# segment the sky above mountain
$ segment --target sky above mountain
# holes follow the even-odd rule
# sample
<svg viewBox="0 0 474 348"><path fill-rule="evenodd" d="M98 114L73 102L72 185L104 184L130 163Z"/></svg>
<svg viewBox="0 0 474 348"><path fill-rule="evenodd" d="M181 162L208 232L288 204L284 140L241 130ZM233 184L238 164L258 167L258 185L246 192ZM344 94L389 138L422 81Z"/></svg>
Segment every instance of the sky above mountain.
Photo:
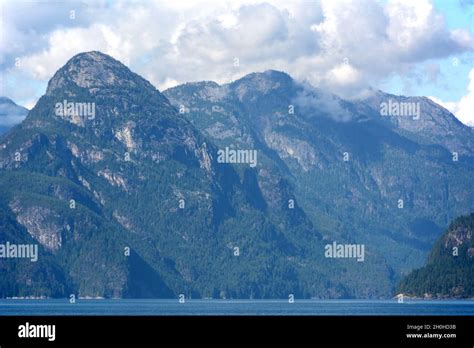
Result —
<svg viewBox="0 0 474 348"><path fill-rule="evenodd" d="M160 90L188 81L211 80L221 83L229 82L251 72L272 69L286 71L295 78L329 90L345 98L366 96L370 87L396 94L427 95L450 110L463 122L474 124L474 4L473 0L433 1L291 1L276 0L262 1L91 1L63 2L52 1L30 2L5 0L1 2L0 68L2 81L0 93L29 108L33 106L46 89L46 83L56 70L75 54L86 51L99 50L121 61L153 83Z"/></svg>

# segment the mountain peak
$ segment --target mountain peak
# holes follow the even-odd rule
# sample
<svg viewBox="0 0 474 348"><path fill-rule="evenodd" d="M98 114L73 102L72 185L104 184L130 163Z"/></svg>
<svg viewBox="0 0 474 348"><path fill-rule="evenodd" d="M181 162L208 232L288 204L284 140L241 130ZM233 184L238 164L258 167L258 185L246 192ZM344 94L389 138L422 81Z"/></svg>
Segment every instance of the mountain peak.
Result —
<svg viewBox="0 0 474 348"><path fill-rule="evenodd" d="M231 87L235 88L237 95L241 100L250 92L259 92L263 94L267 94L272 90L287 90L294 82L292 78L286 73L274 70L267 70L263 72L252 73L245 76L240 79L235 81L230 84Z"/></svg>
<svg viewBox="0 0 474 348"><path fill-rule="evenodd" d="M78 54L73 57L60 69L55 74L48 84L46 95L52 95L60 91L64 90L66 86L70 86L71 83L77 87L87 89L93 94L98 88L117 87L125 88L145 84L153 88L151 84L136 74L132 73L125 65L108 55L98 51L91 51Z"/></svg>
<svg viewBox="0 0 474 348"><path fill-rule="evenodd" d="M106 54L99 51L90 51L88 52L84 52L77 54L71 58L68 62L69 63L78 62L76 61L84 60L88 60L102 63L107 62L118 62L118 61L109 55Z"/></svg>
<svg viewBox="0 0 474 348"><path fill-rule="evenodd" d="M265 70L267 71L251 73L245 76L238 80L234 81L234 83L242 82L259 81L265 81L284 82L288 82L292 81L292 80L291 76L284 72L275 70Z"/></svg>
<svg viewBox="0 0 474 348"><path fill-rule="evenodd" d="M270 77L277 78L291 79L291 76L285 72L277 70L269 69L270 70L265 70L262 74Z"/></svg>
<svg viewBox="0 0 474 348"><path fill-rule="evenodd" d="M8 97L0 96L0 134L3 134L13 126L21 122L25 117L29 110L23 107L18 105Z"/></svg>
<svg viewBox="0 0 474 348"><path fill-rule="evenodd" d="M0 104L6 104L15 105L17 104L10 99L10 98L2 96L0 96Z"/></svg>

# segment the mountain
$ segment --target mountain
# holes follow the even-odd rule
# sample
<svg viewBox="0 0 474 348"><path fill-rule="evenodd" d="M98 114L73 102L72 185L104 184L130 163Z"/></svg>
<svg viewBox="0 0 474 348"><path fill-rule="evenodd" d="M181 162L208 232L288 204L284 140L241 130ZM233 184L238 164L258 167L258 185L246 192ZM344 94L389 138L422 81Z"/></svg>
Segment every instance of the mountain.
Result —
<svg viewBox="0 0 474 348"><path fill-rule="evenodd" d="M4 97L0 97L0 135L7 132L10 128L19 123L23 120L28 112L28 109L25 108L14 103L11 99Z"/></svg>
<svg viewBox="0 0 474 348"><path fill-rule="evenodd" d="M38 265L27 259L2 260L2 272L9 275L0 279L0 297L17 296L42 296L61 297L71 295L97 297L175 297L182 293L188 297L238 298L288 298L289 293L301 297L380 297L392 291L391 270L383 261L368 264L347 260L338 262L324 257L325 240L300 206L290 182L278 172L258 169L264 159L259 156L255 167L248 163L226 163L219 160L219 147L203 134L150 83L114 59L99 52L88 52L73 56L49 81L47 90L23 122L0 140L1 223L6 229L0 235L0 243L39 243ZM273 150L265 156L281 166ZM374 276L369 279L362 277L369 269Z"/></svg>
<svg viewBox="0 0 474 348"><path fill-rule="evenodd" d="M448 110L425 97L413 97L397 96L377 91L364 101L373 111L380 111L380 105L389 100L400 103L412 103L419 104L420 118L414 120L413 118L401 116L384 117L384 120L394 125L394 129L401 134L420 143L434 145L440 145L452 152L456 152L466 156L473 157L474 151L474 129L463 124L451 113Z"/></svg>
<svg viewBox="0 0 474 348"><path fill-rule="evenodd" d="M472 131L456 122L452 115L424 98L408 98L408 102L420 103L420 125L414 126L397 116L381 117L380 104L396 97L378 92L366 100L346 101L325 91L294 81L289 75L276 71L251 74L223 86L210 81L184 84L161 93L148 82L116 60L99 52L85 52L71 58L49 81L47 90L22 123L0 138L0 245L38 244L38 262L19 258L1 259L0 297L19 296L157 297L230 298L288 298L289 294L306 298L390 298L401 275L423 264L426 255L452 217L474 211Z"/></svg>
<svg viewBox="0 0 474 348"><path fill-rule="evenodd" d="M366 262L378 263L377 258L384 260L395 273L385 275L393 281L403 273L422 265L426 254L453 216L465 214L474 210L474 186L473 131L456 120L454 116L425 97L396 97L379 91L365 100L348 101L304 83L298 83L285 73L271 70L260 73L253 73L229 84L219 85L213 82L188 83L164 91L164 95L204 134L221 146L234 146L238 148L257 148L262 155L258 175L263 182L266 171L284 178L294 190L296 198L315 226L322 233L324 240L364 244L371 256ZM381 103L392 100L397 103L406 102L419 104L420 117L381 116ZM369 270L368 278L374 279L376 273ZM452 154L456 149L457 157Z"/></svg>
<svg viewBox="0 0 474 348"><path fill-rule="evenodd" d="M435 244L428 258L427 264L423 267L412 272L401 280L398 291L407 295L428 298L474 298L474 240L473 236L474 230L474 213L472 214L460 217L454 220Z"/></svg>

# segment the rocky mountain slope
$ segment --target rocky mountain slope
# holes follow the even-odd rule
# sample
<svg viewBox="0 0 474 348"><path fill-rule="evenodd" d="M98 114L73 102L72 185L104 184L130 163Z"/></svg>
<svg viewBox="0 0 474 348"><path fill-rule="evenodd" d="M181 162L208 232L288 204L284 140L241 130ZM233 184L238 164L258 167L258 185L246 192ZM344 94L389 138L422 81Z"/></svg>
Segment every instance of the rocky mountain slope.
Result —
<svg viewBox="0 0 474 348"><path fill-rule="evenodd" d="M296 196L285 179L268 171L264 187L260 187L256 169L244 163L231 164L218 162L218 148L200 132L148 82L112 58L97 51L76 55L52 77L46 92L22 124L11 131L0 143L0 171L2 218L11 233L1 235L2 241L33 240L40 244L41 269L52 269L40 279L51 284L48 288L30 272L14 273L15 267L25 267L29 260L2 260L2 267L8 278L2 278L1 296L68 296L70 292L79 296L106 297L173 297L182 294L192 297L268 297L287 297L289 293L303 297L328 297L381 296L390 290L391 284L386 275L391 270L382 262L375 267L380 280L377 285L362 278L357 284L347 283L347 270L324 258L322 236L296 202L290 208L288 202ZM362 274L367 266L351 264L347 266Z"/></svg>
<svg viewBox="0 0 474 348"><path fill-rule="evenodd" d="M366 244L371 253L382 256L398 274L423 263L424 257L443 229L453 217L470 212L474 209L473 145L474 135L472 129L463 125L444 109L425 98L396 97L378 92L368 99L359 101L346 101L326 92L295 81L285 73L273 71L248 75L234 82L220 86L212 82L188 83L163 92L173 104L186 110L183 114L201 131L222 146L232 145L244 148L255 147L264 154L259 169L260 176L264 181L264 173L270 171L286 179L295 190L299 203L326 239ZM404 102L419 104L419 117L381 116L381 103Z"/></svg>
<svg viewBox="0 0 474 348"><path fill-rule="evenodd" d="M451 114L420 98L421 120L430 117L425 127L402 125L393 118L381 117L375 101L346 101L305 84L296 83L288 74L274 71L251 74L224 86L211 82L190 83L160 93L150 83L114 59L99 52L87 52L73 57L50 79L47 90L23 122L0 139L0 243L39 244L38 262L22 259L0 259L0 297L23 296L160 297L265 298L311 297L320 298L365 298L390 297L400 276L423 263L424 257L452 217L474 210L472 139L472 131L456 123ZM341 243L365 248L360 260L348 255L329 257L327 247ZM438 134L448 128L458 139Z"/></svg>

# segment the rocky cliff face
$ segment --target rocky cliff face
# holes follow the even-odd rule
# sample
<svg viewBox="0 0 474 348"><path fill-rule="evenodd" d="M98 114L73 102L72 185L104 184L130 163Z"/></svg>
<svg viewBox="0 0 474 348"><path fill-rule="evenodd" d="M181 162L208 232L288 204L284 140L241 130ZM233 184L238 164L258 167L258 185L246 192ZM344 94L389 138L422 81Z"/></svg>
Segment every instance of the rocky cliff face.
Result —
<svg viewBox="0 0 474 348"><path fill-rule="evenodd" d="M409 137L421 143L435 145L440 145L452 152L456 152L460 155L472 158L474 153L474 130L470 127L465 126L453 115L447 110L425 97L414 97L396 96L378 91L370 97L362 102L379 115L382 103L399 103L402 107L413 105L415 112L419 107L419 115L398 116L396 115L381 117L385 122L395 125L394 130L401 134Z"/></svg>
<svg viewBox="0 0 474 348"><path fill-rule="evenodd" d="M473 130L463 125L451 114L426 98L393 96L379 91L366 100L346 101L321 90L294 81L285 73L273 71L249 75L232 83L220 86L211 82L186 84L163 92L175 106L181 105L189 110L185 115L195 126L221 146L233 145L239 148L259 148L262 156L259 178L260 186L265 187L265 174L269 172L293 188L298 202L327 240L339 239L366 243L373 253L381 255L399 273L421 264L429 248L452 218L473 211ZM381 108L385 102L399 108L384 115ZM405 115L405 111L415 113Z"/></svg>
<svg viewBox="0 0 474 348"><path fill-rule="evenodd" d="M7 216L14 220L18 235L26 234L41 247L40 257L61 269L60 288L46 290L35 281L24 287L3 286L1 296L30 295L68 296L69 291L81 296L124 297L172 297L182 293L194 297L287 297L290 292L307 297L352 296L365 290L361 287L347 287L331 275L331 267L323 267L321 236L297 204L289 210L287 201L294 196L287 182L268 171L266 185L259 186L256 170L245 163L221 163L217 160L219 148L203 135L153 86L117 61L99 52L88 52L74 57L52 77L46 92L24 122L3 139L0 148L0 180L2 187L1 201ZM8 272L23 260L8 263ZM12 274L13 285L21 281ZM389 281L378 293L386 291Z"/></svg>

